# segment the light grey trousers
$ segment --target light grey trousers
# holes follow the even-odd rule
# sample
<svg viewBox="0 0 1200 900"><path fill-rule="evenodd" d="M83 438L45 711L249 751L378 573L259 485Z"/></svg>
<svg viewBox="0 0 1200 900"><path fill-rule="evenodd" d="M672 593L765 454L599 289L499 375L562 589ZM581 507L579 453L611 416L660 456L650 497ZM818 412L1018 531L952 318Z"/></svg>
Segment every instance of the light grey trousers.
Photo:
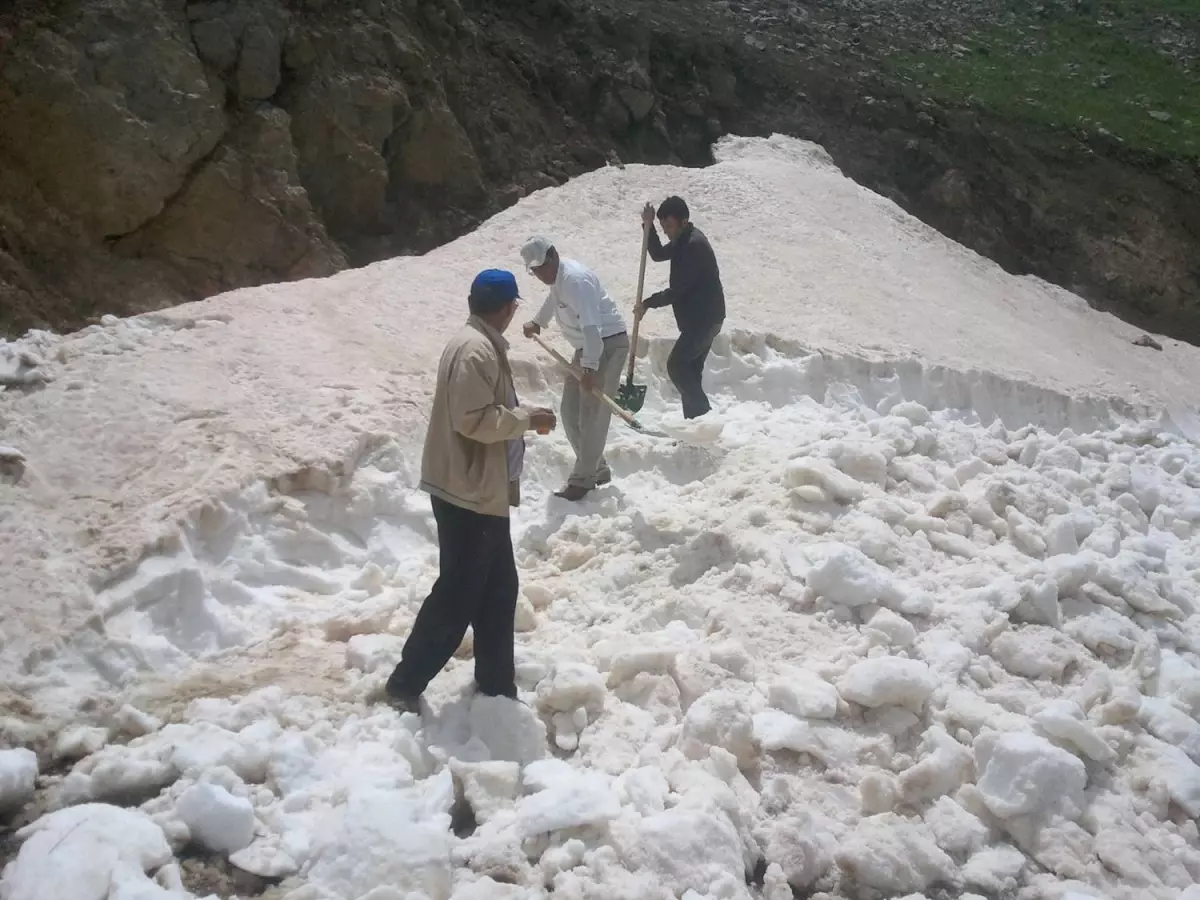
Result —
<svg viewBox="0 0 1200 900"><path fill-rule="evenodd" d="M571 376L567 376L561 406L561 417L567 438L576 456L576 462L568 483L590 489L595 487L598 479L604 481L612 478L604 453L612 413L608 405L593 394L584 392L578 380ZM597 373L597 385L610 397L615 396L620 386L621 375L629 353L630 344L628 334L618 334L604 339L602 352ZM577 367L580 363L583 351L577 350L572 361Z"/></svg>

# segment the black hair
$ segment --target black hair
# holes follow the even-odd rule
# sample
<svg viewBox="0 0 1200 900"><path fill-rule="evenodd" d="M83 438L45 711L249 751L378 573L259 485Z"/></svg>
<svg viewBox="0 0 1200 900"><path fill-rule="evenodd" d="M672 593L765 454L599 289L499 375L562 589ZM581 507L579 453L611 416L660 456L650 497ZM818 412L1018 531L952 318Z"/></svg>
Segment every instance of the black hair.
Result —
<svg viewBox="0 0 1200 900"><path fill-rule="evenodd" d="M489 316L499 312L510 302L517 298L506 298L497 292L485 289L470 292L468 299L469 310L471 314L478 316Z"/></svg>
<svg viewBox="0 0 1200 900"><path fill-rule="evenodd" d="M690 219L688 206L682 198L677 196L670 196L660 205L657 211L657 217L660 221L670 217L682 221Z"/></svg>

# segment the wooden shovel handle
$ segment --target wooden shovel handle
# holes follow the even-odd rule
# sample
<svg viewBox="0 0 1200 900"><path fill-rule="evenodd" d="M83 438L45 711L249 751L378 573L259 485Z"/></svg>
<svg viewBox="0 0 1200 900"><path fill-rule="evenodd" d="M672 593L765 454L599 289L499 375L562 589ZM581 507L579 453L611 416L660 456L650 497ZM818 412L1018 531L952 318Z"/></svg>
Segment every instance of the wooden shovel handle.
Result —
<svg viewBox="0 0 1200 900"><path fill-rule="evenodd" d="M651 224L643 221L643 233L639 273L637 289L635 310L641 304L643 297L645 275L648 252L649 236ZM632 382L640 321L641 316L635 312L633 329L627 369L627 382Z"/></svg>
<svg viewBox="0 0 1200 900"><path fill-rule="evenodd" d="M618 416L635 428L641 427L634 417L624 410L598 386L592 393L601 398L611 409ZM556 350L535 334L532 338L560 362L578 380L582 380L582 375L578 368L571 363Z"/></svg>

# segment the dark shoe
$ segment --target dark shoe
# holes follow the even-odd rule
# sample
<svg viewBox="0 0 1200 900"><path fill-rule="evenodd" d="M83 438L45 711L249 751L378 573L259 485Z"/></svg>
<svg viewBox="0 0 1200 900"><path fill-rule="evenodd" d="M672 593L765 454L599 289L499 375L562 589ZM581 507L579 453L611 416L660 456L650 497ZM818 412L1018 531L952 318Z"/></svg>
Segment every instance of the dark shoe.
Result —
<svg viewBox="0 0 1200 900"><path fill-rule="evenodd" d="M421 701L421 695L394 695L389 692L386 696L385 702L394 709L402 713L412 713L420 715L421 711L420 705Z"/></svg>
<svg viewBox="0 0 1200 900"><path fill-rule="evenodd" d="M555 496L574 502L580 501L590 492L589 488L582 487L578 485L569 485L560 491L555 492Z"/></svg>
<svg viewBox="0 0 1200 900"><path fill-rule="evenodd" d="M410 712L420 715L421 693L413 693L397 682L394 675L386 684L384 691L384 701L390 706L400 712Z"/></svg>
<svg viewBox="0 0 1200 900"><path fill-rule="evenodd" d="M610 470L599 475L596 480L596 486L599 487L611 483L612 479L612 474Z"/></svg>

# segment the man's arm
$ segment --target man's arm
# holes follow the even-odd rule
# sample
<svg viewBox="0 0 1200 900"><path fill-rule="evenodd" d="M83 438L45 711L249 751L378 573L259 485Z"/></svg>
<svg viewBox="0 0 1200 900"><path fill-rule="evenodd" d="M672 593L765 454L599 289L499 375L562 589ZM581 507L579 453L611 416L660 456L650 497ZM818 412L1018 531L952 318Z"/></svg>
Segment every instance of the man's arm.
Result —
<svg viewBox="0 0 1200 900"><path fill-rule="evenodd" d="M483 443L496 443L517 438L530 428L531 410L522 408L510 409L495 401L495 386L500 374L498 361L483 354L467 352L454 361L449 383L449 406L452 424L455 430L466 438Z"/></svg>
<svg viewBox="0 0 1200 900"><path fill-rule="evenodd" d="M603 340L601 334L601 321L600 302L602 295L600 287L597 283L589 279L576 275L564 279L562 290L566 292L570 301L577 311L583 338L583 345L581 355L581 365L584 369L597 370L603 350Z"/></svg>
<svg viewBox="0 0 1200 900"><path fill-rule="evenodd" d="M673 242L665 246L662 244L655 226L651 224L648 228L649 232L648 253L652 260L659 262L670 260L674 254L675 246Z"/></svg>
<svg viewBox="0 0 1200 900"><path fill-rule="evenodd" d="M675 284L652 295L643 302L647 308L655 308L673 305L681 300L686 302L688 298L695 297L704 279L704 264L703 247L690 241L684 244L674 264Z"/></svg>

